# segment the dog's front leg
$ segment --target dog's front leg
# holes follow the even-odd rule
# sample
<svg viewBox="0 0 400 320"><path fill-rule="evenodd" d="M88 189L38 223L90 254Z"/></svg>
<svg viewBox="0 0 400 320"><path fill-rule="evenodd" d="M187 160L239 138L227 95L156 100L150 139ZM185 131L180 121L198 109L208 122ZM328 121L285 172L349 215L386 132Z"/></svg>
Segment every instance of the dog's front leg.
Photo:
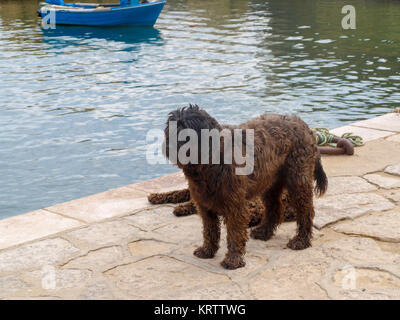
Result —
<svg viewBox="0 0 400 320"><path fill-rule="evenodd" d="M213 258L215 254L219 248L220 234L220 222L219 218L216 214L209 210L203 208L199 208L199 213L202 219L203 225L203 245L194 251L194 255L200 258L205 259Z"/></svg>
<svg viewBox="0 0 400 320"><path fill-rule="evenodd" d="M248 238L247 228L249 221L249 216L245 210L247 210L242 206L238 211L232 212L227 213L224 217L226 225L227 231L227 239L228 251L224 259L221 263L222 266L227 269L236 269L245 266L245 262L244 257L246 250L246 245Z"/></svg>

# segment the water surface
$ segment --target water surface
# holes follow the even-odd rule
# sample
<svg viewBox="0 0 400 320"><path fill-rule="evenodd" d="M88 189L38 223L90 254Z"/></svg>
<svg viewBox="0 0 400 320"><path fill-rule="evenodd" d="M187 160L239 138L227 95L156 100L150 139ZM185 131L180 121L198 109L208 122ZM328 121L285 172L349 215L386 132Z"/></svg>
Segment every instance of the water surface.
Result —
<svg viewBox="0 0 400 320"><path fill-rule="evenodd" d="M162 128L168 111L191 102L199 104L222 122L238 123L266 111L298 114L312 126L337 127L357 120L366 119L392 110L400 102L400 1L352 1L357 13L357 30L341 29L341 9L348 1L316 0L217 0L169 0L154 28L107 28L59 27L55 30L42 30L36 15L38 0L0 1L0 218L10 216L176 171L171 165L149 165L145 158L145 136L149 129Z"/></svg>

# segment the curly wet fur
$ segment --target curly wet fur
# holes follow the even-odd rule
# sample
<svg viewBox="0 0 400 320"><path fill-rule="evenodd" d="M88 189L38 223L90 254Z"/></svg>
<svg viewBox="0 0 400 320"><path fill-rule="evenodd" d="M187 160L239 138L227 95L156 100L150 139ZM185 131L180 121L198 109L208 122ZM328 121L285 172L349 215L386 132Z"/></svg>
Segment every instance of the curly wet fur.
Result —
<svg viewBox="0 0 400 320"><path fill-rule="evenodd" d="M149 202L153 204L174 203L179 203L186 202L190 200L190 193L189 189L183 189L183 190L167 192L165 193L151 193L148 197Z"/></svg>
<svg viewBox="0 0 400 320"><path fill-rule="evenodd" d="M247 228L250 221L250 213L245 201L258 197L262 198L265 208L260 224L250 232L254 239L267 240L271 237L282 219L283 212L282 193L287 189L289 204L296 210L297 234L288 242L288 247L297 250L309 247L311 243L314 212L313 203L313 183L317 180L316 192L322 194L326 190L327 180L321 165L316 143L312 131L300 118L294 116L264 115L237 126L222 126L204 110L192 105L187 108L178 109L170 113L165 131L165 154L168 158L170 143L177 145L178 150L186 142L178 141L169 141L169 121L176 121L178 133L184 129L193 129L198 133L199 147L201 143L201 129L250 129L254 130L254 172L249 175L235 175L235 168L240 167L236 164L197 164L193 163L183 164L177 160L178 167L182 168L189 185L190 195L202 219L203 225L203 244L193 252L198 258L213 258L219 247L221 217L226 225L228 251L221 265L228 270L245 266L244 258L246 243L248 239Z"/></svg>

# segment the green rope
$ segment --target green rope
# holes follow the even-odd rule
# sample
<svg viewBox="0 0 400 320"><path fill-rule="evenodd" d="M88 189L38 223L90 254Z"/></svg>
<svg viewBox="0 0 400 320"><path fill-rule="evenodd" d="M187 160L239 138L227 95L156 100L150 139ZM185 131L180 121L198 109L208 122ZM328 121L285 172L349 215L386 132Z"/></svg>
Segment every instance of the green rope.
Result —
<svg viewBox="0 0 400 320"><path fill-rule="evenodd" d="M315 128L311 130L314 132L318 146L327 146L336 147L336 143L332 142L334 138L343 138L348 140L355 146L362 146L364 143L362 137L354 135L351 132L345 133L340 137L329 132L330 131L326 128Z"/></svg>

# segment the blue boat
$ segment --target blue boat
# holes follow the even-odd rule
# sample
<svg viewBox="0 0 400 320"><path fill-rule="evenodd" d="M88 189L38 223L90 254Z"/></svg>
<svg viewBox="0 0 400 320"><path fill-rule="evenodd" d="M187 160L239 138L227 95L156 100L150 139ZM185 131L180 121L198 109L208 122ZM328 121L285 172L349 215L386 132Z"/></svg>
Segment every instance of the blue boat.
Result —
<svg viewBox="0 0 400 320"><path fill-rule="evenodd" d="M121 0L119 4L95 4L77 3L69 4L64 2L64 0L47 0L38 11L38 15L42 18L42 26L59 24L68 25L103 26L153 26L155 23L165 4L166 0L159 0L148 2L151 0Z"/></svg>

